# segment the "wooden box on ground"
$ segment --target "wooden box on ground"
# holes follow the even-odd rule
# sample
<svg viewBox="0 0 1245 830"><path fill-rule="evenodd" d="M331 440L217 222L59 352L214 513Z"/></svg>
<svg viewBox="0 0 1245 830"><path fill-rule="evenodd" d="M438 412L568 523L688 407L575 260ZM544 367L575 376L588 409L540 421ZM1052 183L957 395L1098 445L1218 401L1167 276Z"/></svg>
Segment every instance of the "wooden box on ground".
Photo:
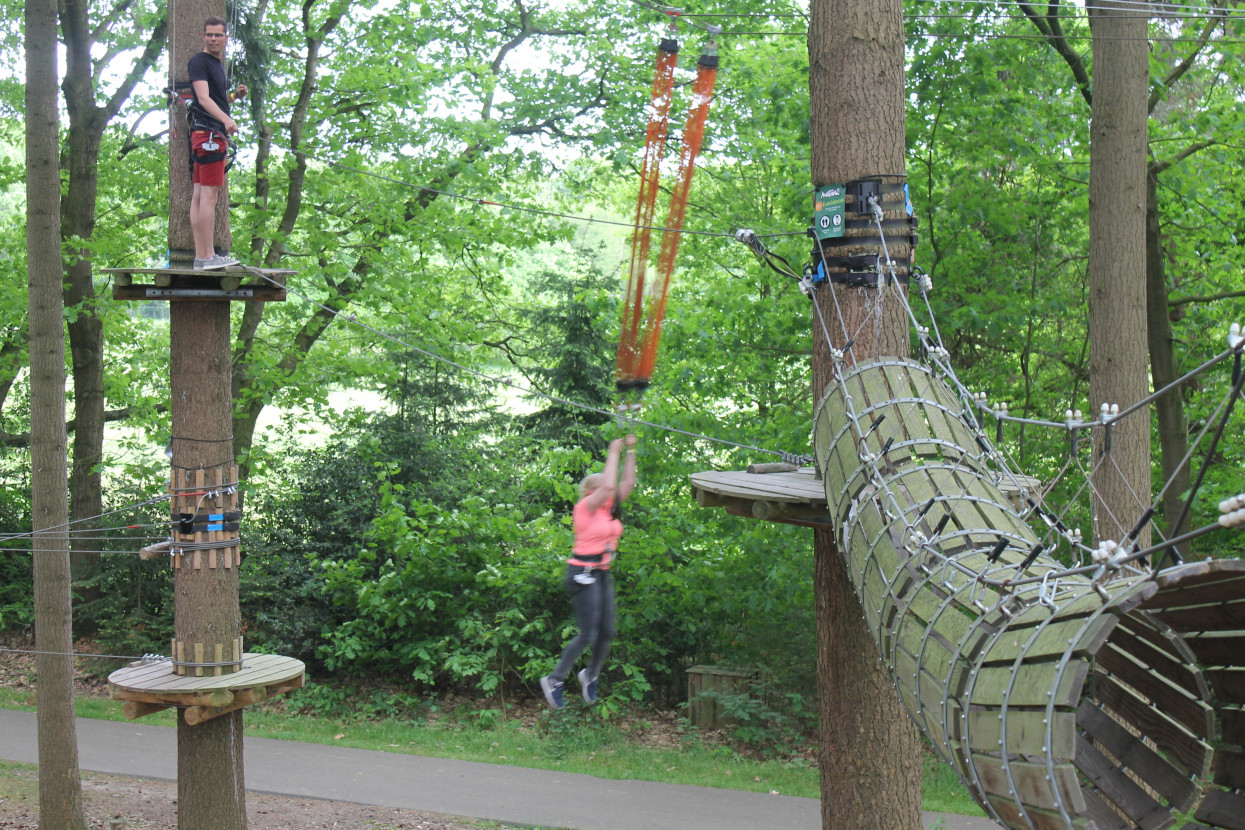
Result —
<svg viewBox="0 0 1245 830"><path fill-rule="evenodd" d="M756 677L756 671L750 670L732 669L703 665L688 668L688 720L695 726L703 728L721 728L730 725L731 721L725 714L717 695L732 695L745 694Z"/></svg>

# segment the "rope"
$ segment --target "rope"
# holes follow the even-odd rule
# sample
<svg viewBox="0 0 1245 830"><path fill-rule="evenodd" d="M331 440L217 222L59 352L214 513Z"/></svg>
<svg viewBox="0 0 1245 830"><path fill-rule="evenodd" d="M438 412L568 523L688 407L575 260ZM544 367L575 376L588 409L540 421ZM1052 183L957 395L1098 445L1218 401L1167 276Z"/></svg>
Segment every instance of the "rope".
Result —
<svg viewBox="0 0 1245 830"><path fill-rule="evenodd" d="M241 267L276 287L282 288L329 313L397 345L492 384L512 389L518 392L577 409L613 418L617 413L529 388L502 378L491 376L403 340L360 321L355 314L346 314L332 308L297 290L281 284L258 269L242 264ZM782 457L782 451L762 448L646 420L635 418L633 423L655 429L737 448Z"/></svg>
<svg viewBox="0 0 1245 830"><path fill-rule="evenodd" d="M0 653L7 653L33 655L60 656L66 656L80 658L110 659L132 661L147 661L151 662L164 661L170 659L161 655L149 654L138 656L114 655L72 652L61 652L26 649L16 649L0 647Z"/></svg>

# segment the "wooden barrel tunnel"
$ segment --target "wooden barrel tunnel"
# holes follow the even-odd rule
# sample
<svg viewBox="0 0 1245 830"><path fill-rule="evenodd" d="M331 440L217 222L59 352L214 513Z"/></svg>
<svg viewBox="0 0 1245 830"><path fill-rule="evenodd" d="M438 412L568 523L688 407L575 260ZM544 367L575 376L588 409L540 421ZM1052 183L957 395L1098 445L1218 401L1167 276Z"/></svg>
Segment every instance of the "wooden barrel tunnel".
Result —
<svg viewBox="0 0 1245 830"><path fill-rule="evenodd" d="M1138 569L1076 575L1044 552L1022 567L1041 540L999 489L1005 478L962 401L926 366L897 357L843 369L818 406L814 429L816 456L841 553L846 559L866 620L908 713L990 816L1009 829L1154 830L1170 827L1245 829L1245 562L1230 559L1190 563L1155 573Z"/></svg>

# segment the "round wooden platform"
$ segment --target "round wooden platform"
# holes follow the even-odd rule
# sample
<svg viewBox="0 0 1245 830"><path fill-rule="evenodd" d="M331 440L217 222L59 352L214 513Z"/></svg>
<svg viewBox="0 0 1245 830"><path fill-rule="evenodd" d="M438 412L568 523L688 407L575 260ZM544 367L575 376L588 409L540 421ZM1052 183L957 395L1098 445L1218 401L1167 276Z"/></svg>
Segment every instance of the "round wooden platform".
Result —
<svg viewBox="0 0 1245 830"><path fill-rule="evenodd" d="M228 674L205 676L187 676L175 674L170 660L132 664L111 673L108 679L112 699L126 701L125 716L134 719L170 707L184 708L187 723L194 724L261 701L268 697L302 687L305 680L305 666L301 660L277 655L246 653L242 670Z"/></svg>

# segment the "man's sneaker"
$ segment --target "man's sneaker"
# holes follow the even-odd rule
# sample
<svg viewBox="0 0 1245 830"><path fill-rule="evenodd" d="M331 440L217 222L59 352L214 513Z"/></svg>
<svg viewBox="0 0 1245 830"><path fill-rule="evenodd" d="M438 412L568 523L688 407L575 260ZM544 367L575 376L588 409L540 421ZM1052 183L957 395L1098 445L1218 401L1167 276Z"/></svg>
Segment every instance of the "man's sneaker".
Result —
<svg viewBox="0 0 1245 830"><path fill-rule="evenodd" d="M599 677L589 678L587 668L580 671L577 675L582 691L582 695L585 701L590 704L597 702L597 693Z"/></svg>
<svg viewBox="0 0 1245 830"><path fill-rule="evenodd" d="M239 261L233 258L216 254L208 259L194 259L194 270L217 270L226 268L240 264Z"/></svg>
<svg viewBox="0 0 1245 830"><path fill-rule="evenodd" d="M551 676L541 677L540 685L545 698L547 702L553 709L558 710L565 706L564 695L564 683L553 680Z"/></svg>

